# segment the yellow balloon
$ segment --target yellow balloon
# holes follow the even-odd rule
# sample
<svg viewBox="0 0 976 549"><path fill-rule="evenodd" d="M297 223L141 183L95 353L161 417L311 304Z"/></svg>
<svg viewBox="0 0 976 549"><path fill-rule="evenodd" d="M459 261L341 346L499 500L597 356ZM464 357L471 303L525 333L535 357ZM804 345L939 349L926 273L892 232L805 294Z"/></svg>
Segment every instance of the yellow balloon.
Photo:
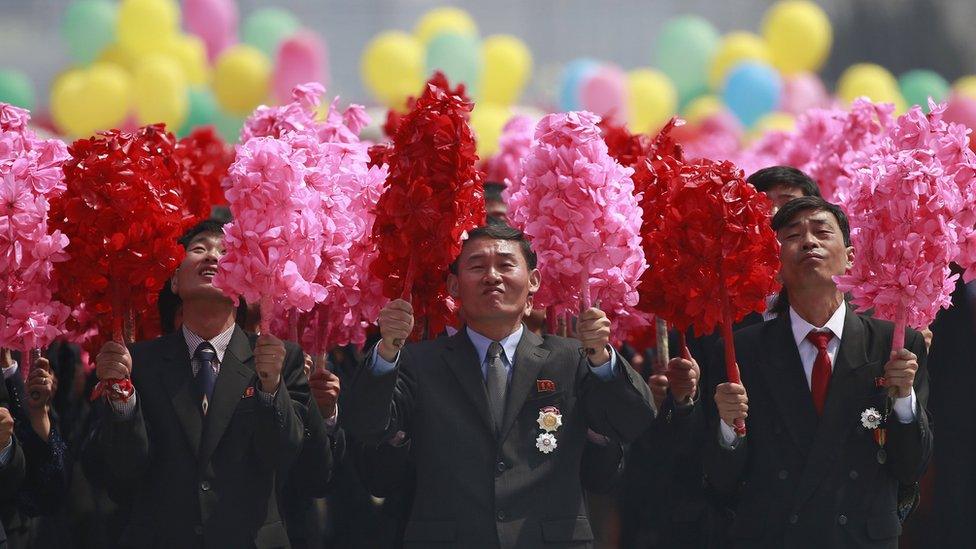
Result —
<svg viewBox="0 0 976 549"><path fill-rule="evenodd" d="M814 72L820 69L828 57L832 42L832 29L830 21L823 9L813 2L806 0L783 0L773 5L765 14L762 25L762 34L768 46L773 66L786 75L805 71Z"/></svg>
<svg viewBox="0 0 976 549"><path fill-rule="evenodd" d="M532 71L532 55L522 40L510 35L493 35L484 40L481 47L482 57L482 66L480 81L482 100L501 105L511 105L517 101Z"/></svg>
<svg viewBox="0 0 976 549"><path fill-rule="evenodd" d="M477 25L468 13L461 9L453 7L441 7L430 10L424 14L415 26L414 33L423 45L427 44L437 35L444 32L454 32L459 34L475 36L479 33Z"/></svg>
<svg viewBox="0 0 976 549"><path fill-rule="evenodd" d="M88 68L71 70L61 75L55 82L51 90L50 102L53 119L61 131L70 137L81 137L90 135L97 131L109 129L117 126L124 120L128 112L131 93L131 83L128 74L115 64L97 62Z"/></svg>
<svg viewBox="0 0 976 549"><path fill-rule="evenodd" d="M962 96L967 97L972 99L976 99L976 75L967 75L956 80L952 87L953 91Z"/></svg>
<svg viewBox="0 0 976 549"><path fill-rule="evenodd" d="M662 127L675 112L678 104L678 92L669 77L659 71L650 69L637 69L627 73L629 122L632 130L636 132L652 132Z"/></svg>
<svg viewBox="0 0 976 549"><path fill-rule="evenodd" d="M724 105L721 99L715 95L703 95L691 101L683 110L682 117L690 124L697 124L709 117L720 112L724 109Z"/></svg>
<svg viewBox="0 0 976 549"><path fill-rule="evenodd" d="M176 131L181 127L187 116L189 105L187 80L179 63L170 57L162 55L149 55L140 62L133 75L133 102L139 124L152 124L163 122L170 131Z"/></svg>
<svg viewBox="0 0 976 549"><path fill-rule="evenodd" d="M865 96L874 102L883 103L893 103L897 114L907 111L907 105L901 93L896 78L886 69L878 65L869 63L861 63L850 66L842 73L837 85L837 97L848 103L861 96Z"/></svg>
<svg viewBox="0 0 976 549"><path fill-rule="evenodd" d="M365 85L376 99L388 107L404 109L407 96L417 96L422 88L424 80L425 52L419 41L410 34L397 31L387 31L378 35L370 41L363 53L360 62L361 75Z"/></svg>
<svg viewBox="0 0 976 549"><path fill-rule="evenodd" d="M270 88L271 63L261 51L249 45L239 44L226 49L218 58L214 67L212 88L219 104L226 112L237 115L247 115L256 107L267 100Z"/></svg>
<svg viewBox="0 0 976 549"><path fill-rule="evenodd" d="M208 59L205 46L201 39L192 35L181 35L169 43L162 52L178 61L187 80L190 85L201 85L207 82L209 75Z"/></svg>
<svg viewBox="0 0 976 549"><path fill-rule="evenodd" d="M135 56L140 56L163 49L172 41L176 39L179 33L180 15L179 7L174 0L123 0L118 10L117 33L119 44Z"/></svg>
<svg viewBox="0 0 976 549"><path fill-rule="evenodd" d="M763 116L757 121L748 136L748 140L755 140L770 132L792 132L795 128L796 121L794 116L788 113L780 112L773 112Z"/></svg>
<svg viewBox="0 0 976 549"><path fill-rule="evenodd" d="M760 37L752 33L746 32L733 32L724 37L712 59L709 69L709 84L712 90L720 90L723 86L725 77L729 70L737 64L746 60L770 61L770 53L765 41Z"/></svg>
<svg viewBox="0 0 976 549"><path fill-rule="evenodd" d="M106 47L99 55L97 61L102 62L115 64L127 71L131 72L134 68L136 63L136 56L124 48L117 42Z"/></svg>
<svg viewBox="0 0 976 549"><path fill-rule="evenodd" d="M512 112L509 107L487 103L478 103L472 112L471 117L471 127L475 134L477 151L480 158L485 159L495 154L498 150L499 139L504 125L512 117Z"/></svg>

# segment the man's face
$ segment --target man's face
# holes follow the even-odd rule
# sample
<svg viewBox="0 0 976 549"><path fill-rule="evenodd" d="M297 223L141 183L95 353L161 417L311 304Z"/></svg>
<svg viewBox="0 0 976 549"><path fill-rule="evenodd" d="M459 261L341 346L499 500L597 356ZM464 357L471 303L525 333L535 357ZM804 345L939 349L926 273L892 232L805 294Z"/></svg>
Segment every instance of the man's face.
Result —
<svg viewBox="0 0 976 549"><path fill-rule="evenodd" d="M530 295L539 290L540 274L537 269L530 269L517 241L480 238L466 243L458 260L457 274L450 274L447 283L449 294L460 301L463 317L470 322L478 322L496 320L520 319L531 310Z"/></svg>
<svg viewBox="0 0 976 549"><path fill-rule="evenodd" d="M486 201L485 205L486 209L486 217L493 217L499 220L507 222L507 206L504 201L493 200L489 201Z"/></svg>
<svg viewBox="0 0 976 549"><path fill-rule="evenodd" d="M802 192L799 188L785 185L775 185L765 192L773 204L772 214L774 215L781 207L791 200L804 196Z"/></svg>
<svg viewBox="0 0 976 549"><path fill-rule="evenodd" d="M777 232L777 237L781 244L781 268L780 275L787 290L798 290L816 288L837 289L832 277L844 274L852 267L854 259L854 247L845 246L842 232L834 215L827 211L807 210L800 212L785 226Z"/></svg>
<svg viewBox="0 0 976 549"><path fill-rule="evenodd" d="M201 233L193 238L187 246L186 255L171 280L171 290L185 302L192 299L229 299L219 290L213 287L212 280L217 271L217 263L220 257L225 253L222 234L208 233Z"/></svg>

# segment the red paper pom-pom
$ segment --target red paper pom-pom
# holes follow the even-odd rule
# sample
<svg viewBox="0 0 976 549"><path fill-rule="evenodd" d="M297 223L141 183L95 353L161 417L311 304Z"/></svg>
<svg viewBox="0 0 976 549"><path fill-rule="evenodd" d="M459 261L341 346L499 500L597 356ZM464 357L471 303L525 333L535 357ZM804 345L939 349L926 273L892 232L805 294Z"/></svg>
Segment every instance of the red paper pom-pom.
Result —
<svg viewBox="0 0 976 549"><path fill-rule="evenodd" d="M184 165L189 176L184 187L184 196L189 210L199 221L210 217L212 205L227 205L221 184L234 160L235 155L233 147L226 144L211 126L199 127L178 142L176 151L179 159Z"/></svg>
<svg viewBox="0 0 976 549"><path fill-rule="evenodd" d="M484 223L483 174L478 171L474 137L467 120L474 105L465 97L463 85L452 91L442 73L436 73L411 111L403 116L393 140L393 150L386 158L389 165L389 174L384 192L377 203L377 217L372 231L380 253L370 268L371 273L384 281L384 294L391 299L411 295L416 316L427 320L428 334L436 334L454 318L444 285L449 265L460 252L463 232Z"/></svg>
<svg viewBox="0 0 976 549"><path fill-rule="evenodd" d="M652 217L643 238L650 265L642 281L642 300L647 309L668 320L680 331L694 325L695 334L709 334L723 320L722 299L723 289L727 296L732 320L736 322L750 312L765 310L765 299L777 289L776 275L779 269L779 244L770 225L771 202L745 181L742 172L731 163L702 160L688 166L663 158L661 174L668 178L651 187L659 190L656 202L658 217Z"/></svg>
<svg viewBox="0 0 976 549"><path fill-rule="evenodd" d="M633 167L650 154L652 142L649 136L645 134L631 134L623 124L616 124L609 118L602 118L599 124L603 139L607 145L609 154L622 165L626 167Z"/></svg>
<svg viewBox="0 0 976 549"><path fill-rule="evenodd" d="M69 147L70 158L64 167L67 190L51 204L50 226L68 235L70 242L66 250L71 258L54 266L59 300L79 310L83 304L92 321L98 328L98 335L87 342L87 350L94 353L111 335L119 335L123 324L129 324L132 333L138 328L128 320L138 321L154 308L159 290L182 260L184 250L176 241L192 221L182 194L186 171L175 155L176 139L159 125L142 127L131 133L113 130L91 138L78 140Z"/></svg>

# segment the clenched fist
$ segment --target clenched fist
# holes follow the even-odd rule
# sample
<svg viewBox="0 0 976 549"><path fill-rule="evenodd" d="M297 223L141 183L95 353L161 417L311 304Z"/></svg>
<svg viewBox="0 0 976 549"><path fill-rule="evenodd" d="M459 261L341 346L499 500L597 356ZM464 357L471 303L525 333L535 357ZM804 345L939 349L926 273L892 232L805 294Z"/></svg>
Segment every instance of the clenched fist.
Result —
<svg viewBox="0 0 976 549"><path fill-rule="evenodd" d="M4 449L10 441L13 434L14 426L14 420L9 410L4 407L0 407L0 450Z"/></svg>
<svg viewBox="0 0 976 549"><path fill-rule="evenodd" d="M661 406L666 398L669 385L668 377L664 374L652 374L647 381L648 385L653 397L655 408L660 410Z"/></svg>
<svg viewBox="0 0 976 549"><path fill-rule="evenodd" d="M309 379L309 383L312 394L317 404L322 417L326 419L333 417L336 412L336 407L340 391L340 378L324 367L318 367L313 370Z"/></svg>
<svg viewBox="0 0 976 549"><path fill-rule="evenodd" d="M610 360L610 354L608 348L611 330L611 322L603 311L592 306L581 314L578 321L577 336L587 351L588 359L592 365L601 365Z"/></svg>
<svg viewBox="0 0 976 549"><path fill-rule="evenodd" d="M895 388L896 391L895 398L902 398L910 396L915 377L918 367L917 356L906 349L901 349L896 352L891 353L889 361L885 364L884 371L886 386Z"/></svg>
<svg viewBox="0 0 976 549"><path fill-rule="evenodd" d="M132 360L128 350L124 345L113 341L108 341L102 347L96 358L96 376L100 381L125 379L130 377L132 368Z"/></svg>
<svg viewBox="0 0 976 549"><path fill-rule="evenodd" d="M744 385L733 383L723 383L717 386L714 399L717 407L720 418L730 427L734 427L736 420L745 420L748 414L748 399Z"/></svg>
<svg viewBox="0 0 976 549"><path fill-rule="evenodd" d="M401 299L390 301L381 311L378 320L382 340L378 344L379 355L388 362L394 361L401 346L413 331L414 321L413 309L410 303Z"/></svg>
<svg viewBox="0 0 976 549"><path fill-rule="evenodd" d="M282 341L271 334L261 334L257 339L254 351L255 361L255 367L261 386L261 390L266 393L275 393L279 387L286 351Z"/></svg>
<svg viewBox="0 0 976 549"><path fill-rule="evenodd" d="M700 369L697 363L694 359L689 360L682 358L673 358L669 362L666 374L674 401L679 404L685 404L694 398L697 390L697 386L700 375Z"/></svg>
<svg viewBox="0 0 976 549"><path fill-rule="evenodd" d="M49 413L51 400L55 390L55 379L50 370L50 365L48 359L42 357L35 361L26 381L26 387L28 398L26 403L29 417L33 429L42 440L49 440L51 425Z"/></svg>

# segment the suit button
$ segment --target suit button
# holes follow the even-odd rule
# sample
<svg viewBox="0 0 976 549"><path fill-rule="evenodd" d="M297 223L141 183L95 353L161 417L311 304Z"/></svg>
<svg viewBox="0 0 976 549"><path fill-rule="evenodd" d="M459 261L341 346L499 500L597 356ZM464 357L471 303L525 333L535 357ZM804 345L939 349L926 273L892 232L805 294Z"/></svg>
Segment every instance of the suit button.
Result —
<svg viewBox="0 0 976 549"><path fill-rule="evenodd" d="M196 525L194 528L194 530L195 534L199 535L203 535L204 530L202 526L200 525Z"/></svg>
<svg viewBox="0 0 976 549"><path fill-rule="evenodd" d="M849 473L849 478L853 480L856 480L859 476L858 472L855 470L851 470Z"/></svg>
<svg viewBox="0 0 976 549"><path fill-rule="evenodd" d="M209 482L208 481L204 481L200 483L200 487L202 491L209 491L211 487Z"/></svg>
<svg viewBox="0 0 976 549"><path fill-rule="evenodd" d="M837 520L838 524L842 525L846 525L848 521L847 517L843 514L839 516Z"/></svg>
<svg viewBox="0 0 976 549"><path fill-rule="evenodd" d="M504 472L507 470L507 466L505 462L503 461L498 461L496 465L496 471L500 473Z"/></svg>
<svg viewBox="0 0 976 549"><path fill-rule="evenodd" d="M799 518L797 514L792 514L789 518L789 523L794 525L798 523Z"/></svg>
<svg viewBox="0 0 976 549"><path fill-rule="evenodd" d="M785 480L787 479L789 475L788 471L784 469L785 470L780 470L778 474L778 478L781 480Z"/></svg>
<svg viewBox="0 0 976 549"><path fill-rule="evenodd" d="M507 519L507 514L503 511L499 510L496 515L498 520L503 521Z"/></svg>

